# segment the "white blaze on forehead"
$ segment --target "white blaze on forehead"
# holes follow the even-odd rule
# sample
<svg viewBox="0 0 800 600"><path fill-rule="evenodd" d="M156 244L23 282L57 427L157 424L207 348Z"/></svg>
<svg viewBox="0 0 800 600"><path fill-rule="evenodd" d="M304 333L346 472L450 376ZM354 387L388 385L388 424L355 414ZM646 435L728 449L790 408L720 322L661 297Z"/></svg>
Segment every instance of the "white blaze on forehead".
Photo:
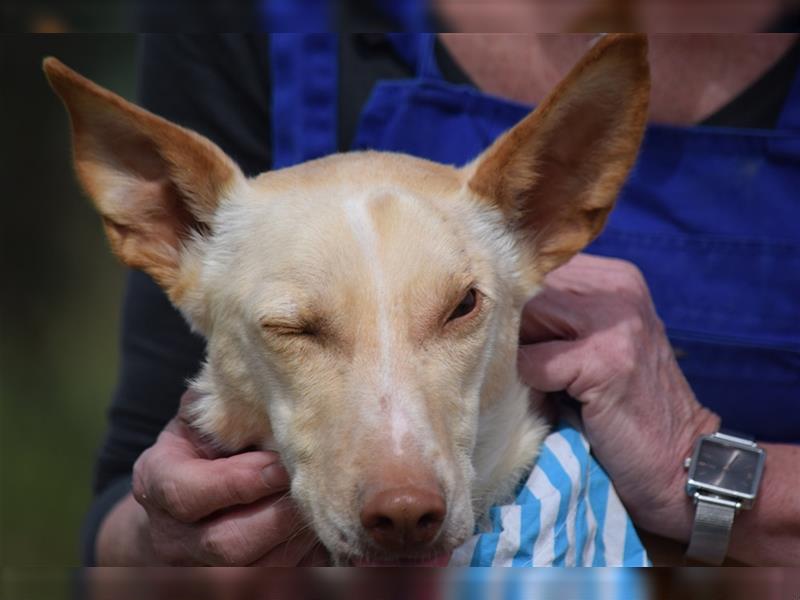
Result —
<svg viewBox="0 0 800 600"><path fill-rule="evenodd" d="M380 260L378 249L378 236L369 209L370 203L384 201L390 197L386 194L380 194L358 199L350 199L345 204L346 215L356 240L363 254L368 270L370 283L374 286L377 308L379 389L375 391L373 401L364 407L366 413L373 411L375 416L382 414L381 406L382 400L388 403L389 426L394 454L399 456L404 453L404 441L410 436L415 437L417 442L424 440L433 441L424 417L422 398L414 397L418 394L409 393L409 387L402 382L394 362L393 349L394 333L389 312L392 295L388 285L388 280ZM372 415L364 414L368 418Z"/></svg>
<svg viewBox="0 0 800 600"><path fill-rule="evenodd" d="M384 274L378 255L378 237L368 209L371 199L361 200L348 200L346 213L355 237L363 254L370 273L370 280L375 286L378 305L379 348L381 369L381 380L382 392L389 392L391 381L390 338L391 334L387 304L389 297Z"/></svg>

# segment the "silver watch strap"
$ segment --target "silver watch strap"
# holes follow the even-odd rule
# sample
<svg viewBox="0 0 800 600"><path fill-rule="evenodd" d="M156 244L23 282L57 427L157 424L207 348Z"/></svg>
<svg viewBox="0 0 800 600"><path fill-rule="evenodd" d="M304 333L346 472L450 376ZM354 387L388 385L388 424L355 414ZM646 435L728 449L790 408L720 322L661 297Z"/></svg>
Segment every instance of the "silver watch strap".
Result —
<svg viewBox="0 0 800 600"><path fill-rule="evenodd" d="M697 493L695 497L696 501L696 512L690 542L686 554L688 558L713 565L721 565L725 558L728 548L730 535L738 503Z"/></svg>

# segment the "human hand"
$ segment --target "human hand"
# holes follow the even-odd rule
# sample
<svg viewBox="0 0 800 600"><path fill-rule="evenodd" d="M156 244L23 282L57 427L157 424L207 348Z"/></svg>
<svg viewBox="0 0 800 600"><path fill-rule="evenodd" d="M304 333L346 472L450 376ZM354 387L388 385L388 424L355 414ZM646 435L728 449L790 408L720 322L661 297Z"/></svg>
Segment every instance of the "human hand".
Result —
<svg viewBox="0 0 800 600"><path fill-rule="evenodd" d="M182 399L179 414L166 427L153 446L144 452L134 466L133 481L133 497L146 510L146 536L157 562L172 564L294 566L327 563L327 555L311 530L306 528L292 499L288 494L289 479L275 452L251 451L227 457L215 457L211 448L200 440L181 415L195 397L188 391Z"/></svg>
<svg viewBox="0 0 800 600"><path fill-rule="evenodd" d="M677 539L688 540L692 519L691 505L684 492L686 476L682 463L699 435L718 430L719 418L698 403L677 363L641 273L632 264L619 260L580 255L546 277L543 291L525 306L522 320L518 370L522 379L535 390L546 392L565 391L581 403L585 433L599 461L608 472L619 495L635 522L646 530Z"/></svg>

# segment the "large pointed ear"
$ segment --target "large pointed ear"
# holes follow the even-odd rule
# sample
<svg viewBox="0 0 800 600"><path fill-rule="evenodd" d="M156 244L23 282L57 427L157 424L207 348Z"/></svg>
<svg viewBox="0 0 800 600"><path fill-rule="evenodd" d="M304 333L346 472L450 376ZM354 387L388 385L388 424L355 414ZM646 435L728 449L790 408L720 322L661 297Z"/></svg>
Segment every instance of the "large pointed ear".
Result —
<svg viewBox="0 0 800 600"><path fill-rule="evenodd" d="M65 104L71 119L74 159L78 178L100 213L113 251L125 264L145 271L157 281L177 305L190 286L199 262L191 253L210 230L214 214L221 200L245 180L238 167L217 147L204 137L165 120L128 102L76 73L54 58L46 58L43 67L50 84Z"/></svg>
<svg viewBox="0 0 800 600"><path fill-rule="evenodd" d="M649 75L646 37L642 35L608 35L599 40L548 97L526 118L502 136L478 158L466 167L470 189L482 198L499 208L522 242L528 278L534 282L581 250L599 234L637 154L646 122L649 91Z"/></svg>

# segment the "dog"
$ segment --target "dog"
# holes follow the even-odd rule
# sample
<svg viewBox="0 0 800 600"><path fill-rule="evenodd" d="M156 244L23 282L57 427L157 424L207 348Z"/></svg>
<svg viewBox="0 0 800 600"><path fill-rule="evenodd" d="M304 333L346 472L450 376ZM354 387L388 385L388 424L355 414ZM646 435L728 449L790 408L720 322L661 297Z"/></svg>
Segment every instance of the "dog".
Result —
<svg viewBox="0 0 800 600"><path fill-rule="evenodd" d="M522 476L531 469L549 426L516 373L521 308L538 290L545 275L581 250L599 234L638 152L646 121L649 87L646 39L634 34L601 37L541 105L467 165L458 168L395 153L369 151L342 153L249 178L210 140L141 109L75 73L54 58L44 59L44 73L70 113L77 176L98 210L113 252L128 266L144 271L157 281L194 330L207 337L207 357L199 375L189 385L201 396L190 412L194 427L228 453L251 446L279 451L291 478L291 493L336 564L436 561L468 538L491 506L509 499Z"/></svg>

